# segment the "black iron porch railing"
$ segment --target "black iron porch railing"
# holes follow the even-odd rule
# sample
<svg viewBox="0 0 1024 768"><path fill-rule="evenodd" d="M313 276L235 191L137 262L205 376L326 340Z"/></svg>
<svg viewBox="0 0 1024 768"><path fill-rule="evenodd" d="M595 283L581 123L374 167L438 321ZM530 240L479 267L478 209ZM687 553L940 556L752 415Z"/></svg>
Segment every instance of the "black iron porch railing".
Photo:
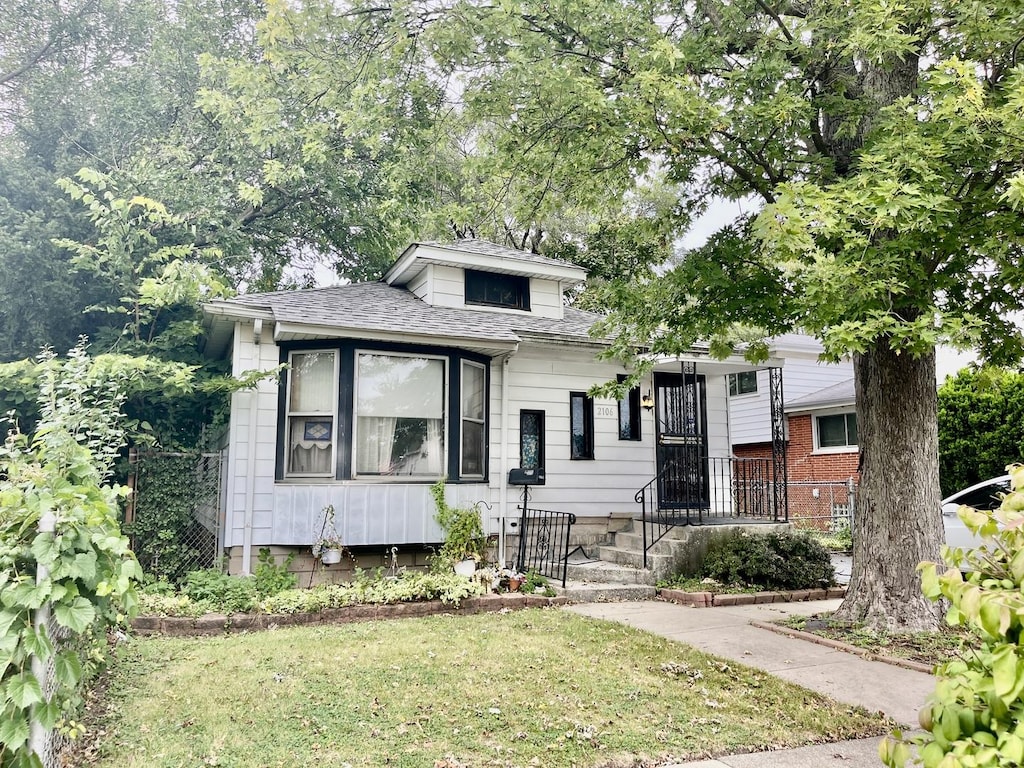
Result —
<svg viewBox="0 0 1024 768"><path fill-rule="evenodd" d="M571 527L576 521L576 515L569 513L529 508L524 505L521 509L519 550L517 564L517 569L524 573L534 571L550 579L561 582L563 588L566 583L567 565Z"/></svg>
<svg viewBox="0 0 1024 768"><path fill-rule="evenodd" d="M666 463L661 472L636 493L634 500L642 506L644 565L646 569L648 550L675 526L734 522L786 522L788 518L785 496L785 478L776 478L775 464L772 458L740 458L691 456L683 455Z"/></svg>

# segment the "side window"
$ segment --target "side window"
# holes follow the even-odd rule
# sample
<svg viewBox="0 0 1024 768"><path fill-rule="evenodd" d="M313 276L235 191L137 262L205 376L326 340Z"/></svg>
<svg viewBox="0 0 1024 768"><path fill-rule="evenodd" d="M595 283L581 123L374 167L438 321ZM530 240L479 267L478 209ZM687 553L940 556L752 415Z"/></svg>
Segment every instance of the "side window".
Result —
<svg viewBox="0 0 1024 768"><path fill-rule="evenodd" d="M528 277L471 270L467 269L465 273L465 300L467 304L490 306L526 310L530 310L530 282Z"/></svg>
<svg viewBox="0 0 1024 768"><path fill-rule="evenodd" d="M461 371L461 476L482 477L484 473L484 465L486 454L486 416L485 412L486 394L486 372L483 365L475 362L463 361Z"/></svg>
<svg viewBox="0 0 1024 768"><path fill-rule="evenodd" d="M748 371L728 375L729 396L735 396L751 393L755 393L758 391L756 371Z"/></svg>
<svg viewBox="0 0 1024 768"><path fill-rule="evenodd" d="M594 422L593 399L584 393L580 392L571 392L570 397L570 459L594 459Z"/></svg>
<svg viewBox="0 0 1024 768"><path fill-rule="evenodd" d="M618 401L619 434L619 440L641 440L640 423L641 402L639 386L628 390L627 396ZM620 383L625 380L626 376L620 374L617 378Z"/></svg>
<svg viewBox="0 0 1024 768"><path fill-rule="evenodd" d="M337 354L332 351L291 352L289 363L287 406L287 430L286 475L294 477L332 477L334 473L334 449L336 437L337 373Z"/></svg>
<svg viewBox="0 0 1024 768"><path fill-rule="evenodd" d="M858 444L856 413L845 413L817 417L817 435L818 447L822 449L831 449L856 448Z"/></svg>
<svg viewBox="0 0 1024 768"><path fill-rule="evenodd" d="M545 467L545 412L540 410L520 410L520 458L519 467L525 469L537 469Z"/></svg>

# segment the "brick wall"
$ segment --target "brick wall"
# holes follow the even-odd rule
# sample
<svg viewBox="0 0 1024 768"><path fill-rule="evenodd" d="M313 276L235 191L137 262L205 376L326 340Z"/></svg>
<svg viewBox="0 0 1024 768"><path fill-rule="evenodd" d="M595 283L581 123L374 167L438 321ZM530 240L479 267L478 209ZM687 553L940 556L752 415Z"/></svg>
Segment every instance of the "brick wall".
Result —
<svg viewBox="0 0 1024 768"><path fill-rule="evenodd" d="M813 418L810 414L788 417L787 472L788 487L787 491L790 521L798 526L825 530L842 525L844 515L848 514L849 497L846 485L849 479L859 482L858 462L860 457L857 451L831 453L814 453ZM735 455L740 458L771 458L771 443L733 446Z"/></svg>

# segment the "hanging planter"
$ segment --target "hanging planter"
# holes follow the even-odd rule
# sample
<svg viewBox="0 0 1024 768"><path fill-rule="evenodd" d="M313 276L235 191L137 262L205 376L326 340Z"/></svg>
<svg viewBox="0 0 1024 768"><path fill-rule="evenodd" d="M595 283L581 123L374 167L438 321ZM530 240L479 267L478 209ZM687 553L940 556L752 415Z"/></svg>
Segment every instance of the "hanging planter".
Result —
<svg viewBox="0 0 1024 768"><path fill-rule="evenodd" d="M320 560L323 565L331 565L339 563L342 557L342 551L338 548L324 548L320 554Z"/></svg>

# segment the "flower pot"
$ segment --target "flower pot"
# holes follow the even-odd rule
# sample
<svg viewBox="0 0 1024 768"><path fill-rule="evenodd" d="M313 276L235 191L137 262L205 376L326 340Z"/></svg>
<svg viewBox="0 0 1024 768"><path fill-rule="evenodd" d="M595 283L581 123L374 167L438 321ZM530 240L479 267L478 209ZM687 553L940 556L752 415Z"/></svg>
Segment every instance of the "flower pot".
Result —
<svg viewBox="0 0 1024 768"><path fill-rule="evenodd" d="M521 585L521 581L517 579L513 579L509 578L509 592L515 592L519 591Z"/></svg>
<svg viewBox="0 0 1024 768"><path fill-rule="evenodd" d="M467 559L455 564L454 567L455 572L460 575L468 578L474 576L476 569L476 561L472 559Z"/></svg>
<svg viewBox="0 0 1024 768"><path fill-rule="evenodd" d="M340 549L329 548L331 549L325 549L321 552L320 557L321 563L325 565L330 565L339 563L341 561L342 553Z"/></svg>

